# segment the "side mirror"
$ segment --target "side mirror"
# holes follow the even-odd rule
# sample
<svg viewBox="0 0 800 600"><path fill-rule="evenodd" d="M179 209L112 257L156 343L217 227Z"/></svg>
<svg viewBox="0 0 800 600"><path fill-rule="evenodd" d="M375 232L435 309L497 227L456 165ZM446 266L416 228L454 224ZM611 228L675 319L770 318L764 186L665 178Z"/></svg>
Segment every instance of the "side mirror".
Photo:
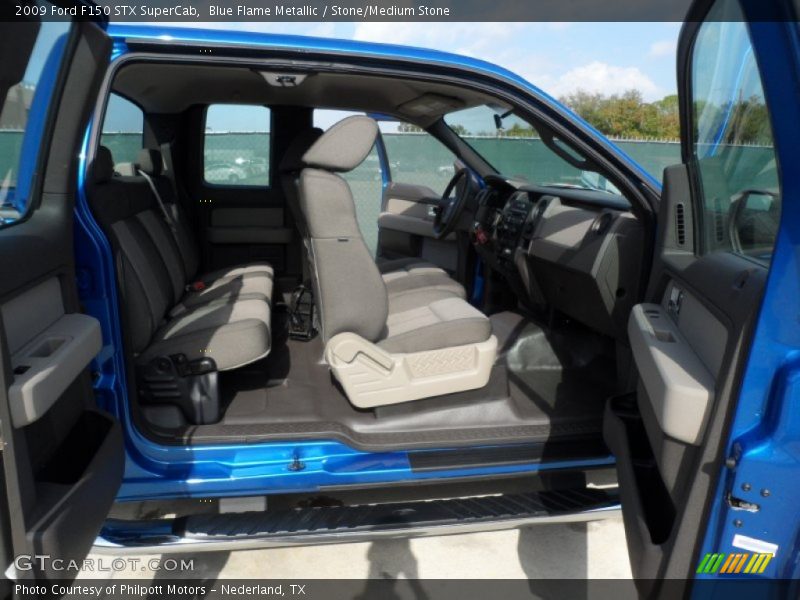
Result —
<svg viewBox="0 0 800 600"><path fill-rule="evenodd" d="M729 233L732 249L737 252L750 255L770 254L774 245L779 225L781 200L777 193L765 190L745 190L734 197L731 208L729 226Z"/></svg>

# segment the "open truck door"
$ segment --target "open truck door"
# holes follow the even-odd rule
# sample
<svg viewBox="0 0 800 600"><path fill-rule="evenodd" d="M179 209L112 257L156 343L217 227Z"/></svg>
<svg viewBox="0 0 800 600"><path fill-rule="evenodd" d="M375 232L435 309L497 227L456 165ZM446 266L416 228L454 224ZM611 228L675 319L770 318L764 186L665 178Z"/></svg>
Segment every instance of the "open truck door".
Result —
<svg viewBox="0 0 800 600"><path fill-rule="evenodd" d="M96 407L90 366L106 343L98 321L82 313L78 298L73 241L73 210L77 193L79 152L90 114L111 53L111 43L102 20L91 21L98 9L93 4L78 2L55 5L41 0L4 5L5 17L0 24L0 45L3 64L0 82L1 203L0 256L0 428L2 435L3 505L0 510L6 578L19 580L70 579L76 572L54 568L72 559L82 559L90 549L117 493L124 469L124 452L121 428L114 418ZM67 16L54 21L57 12Z"/></svg>
<svg viewBox="0 0 800 600"><path fill-rule="evenodd" d="M675 597L676 585L690 586L692 579L729 576L790 577L798 532L796 512L782 514L798 478L785 470L792 451L790 397L796 377L791 356L800 345L797 314L798 283L797 230L800 223L786 197L797 184L789 158L796 160L800 106L793 99L798 92L797 24L791 3L775 2L773 6L741 0L696 1L683 27L678 50L678 77L683 163L666 169L658 222L658 237L646 302L633 307L627 329L636 367L635 393L611 399L605 412L604 435L617 460L623 514L633 573L645 597ZM664 584L663 577L684 580Z"/></svg>

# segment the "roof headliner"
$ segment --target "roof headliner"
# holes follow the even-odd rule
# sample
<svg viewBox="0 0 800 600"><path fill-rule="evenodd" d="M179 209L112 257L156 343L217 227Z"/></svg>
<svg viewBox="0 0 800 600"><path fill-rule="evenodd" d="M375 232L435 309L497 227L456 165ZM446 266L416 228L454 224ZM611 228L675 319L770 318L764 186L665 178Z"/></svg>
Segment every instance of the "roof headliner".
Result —
<svg viewBox="0 0 800 600"><path fill-rule="evenodd" d="M432 94L453 99L456 106L467 107L497 101L490 97L474 91L447 84L374 75L334 73L312 73L300 84L294 87L278 87L268 84L260 72L246 67L219 65L195 65L140 62L121 68L114 81L112 90L134 101L149 113L178 113L193 105L202 104L229 103L302 106L370 112L393 115L424 126L441 115L411 116L398 107L425 94Z"/></svg>

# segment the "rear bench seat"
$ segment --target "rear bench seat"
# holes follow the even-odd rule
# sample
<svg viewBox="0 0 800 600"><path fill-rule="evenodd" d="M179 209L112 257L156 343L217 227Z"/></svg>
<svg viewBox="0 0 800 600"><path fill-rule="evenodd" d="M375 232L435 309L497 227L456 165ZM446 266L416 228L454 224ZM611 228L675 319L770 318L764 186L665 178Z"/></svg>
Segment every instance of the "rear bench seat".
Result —
<svg viewBox="0 0 800 600"><path fill-rule="evenodd" d="M122 304L137 365L145 365L154 359L183 354L188 362L212 358L218 371L231 370L261 359L269 353L271 344L271 304L274 274L268 264L253 264L199 274L198 250L188 224L175 200L169 180L161 176L161 153L151 150L143 150L136 165L138 176L121 177L115 174L113 157L107 148L100 146L92 167L89 199L94 215L110 239L114 253ZM203 369L210 370L207 360Z"/></svg>

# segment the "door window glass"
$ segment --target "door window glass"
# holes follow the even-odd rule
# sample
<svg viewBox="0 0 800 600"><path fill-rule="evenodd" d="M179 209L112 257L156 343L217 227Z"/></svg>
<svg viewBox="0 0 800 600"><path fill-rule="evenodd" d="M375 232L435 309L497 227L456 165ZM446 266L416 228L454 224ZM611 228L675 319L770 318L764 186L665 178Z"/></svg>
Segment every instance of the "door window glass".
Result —
<svg viewBox="0 0 800 600"><path fill-rule="evenodd" d="M7 89L0 113L0 226L18 221L29 208L36 169L42 145L46 120L63 58L70 26L70 22L45 22L28 25L39 27L22 79Z"/></svg>
<svg viewBox="0 0 800 600"><path fill-rule="evenodd" d="M702 201L701 228L703 252L735 251L767 262L770 258L778 227L780 212L778 168L769 116L761 81L746 25L736 2L721 1L716 3L698 32L693 49L691 75L692 101L692 149Z"/></svg>
<svg viewBox="0 0 800 600"><path fill-rule="evenodd" d="M387 122L382 124L383 137L392 181L403 183L426 186L438 195L442 194L455 173L455 155L438 140L418 126L402 122Z"/></svg>

